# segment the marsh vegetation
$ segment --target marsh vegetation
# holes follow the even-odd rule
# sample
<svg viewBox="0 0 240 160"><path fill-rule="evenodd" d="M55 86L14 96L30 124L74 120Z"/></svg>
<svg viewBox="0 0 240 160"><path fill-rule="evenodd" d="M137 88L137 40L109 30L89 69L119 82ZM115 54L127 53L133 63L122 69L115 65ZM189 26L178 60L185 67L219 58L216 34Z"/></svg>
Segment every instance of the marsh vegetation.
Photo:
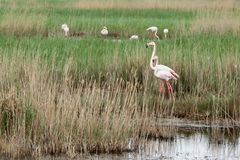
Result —
<svg viewBox="0 0 240 160"><path fill-rule="evenodd" d="M131 139L135 151L141 139L151 137L171 137L176 133L177 129L173 127L162 127L157 124L159 118L177 117L208 122L225 122L225 124L238 124L240 117L240 53L240 14L238 1L214 1L201 3L184 0L181 4L176 1L161 3L144 1L135 5L131 2L119 1L115 3L107 1L100 5L98 1L89 2L72 0L68 2L51 0L42 2L35 0L22 1L18 0L0 1L0 125L0 153L9 157L34 156L63 153L73 158L78 153L120 152L129 151L128 144ZM159 93L160 82L153 75L148 63L152 52L146 49L145 45L148 41L146 30L151 24L159 27L159 36L161 40L157 42L157 52L160 62L174 68L180 76L179 81L172 82L175 92L173 97L167 98ZM102 38L99 32L104 25L121 36L117 39L111 38ZM65 37L60 27L64 23L68 23L71 33L85 33L80 36ZM140 40L130 42L128 38L133 34L139 34ZM169 36L166 40L162 31L166 26L169 30ZM148 5L141 6L142 2Z"/></svg>

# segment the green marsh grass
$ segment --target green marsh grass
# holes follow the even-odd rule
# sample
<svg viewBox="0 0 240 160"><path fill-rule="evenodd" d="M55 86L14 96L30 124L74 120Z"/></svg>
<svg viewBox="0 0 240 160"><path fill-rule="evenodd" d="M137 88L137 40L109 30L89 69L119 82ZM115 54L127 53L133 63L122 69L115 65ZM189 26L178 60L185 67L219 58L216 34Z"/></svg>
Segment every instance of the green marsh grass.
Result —
<svg viewBox="0 0 240 160"><path fill-rule="evenodd" d="M230 20L239 18L239 10L234 7L212 10L194 7L186 10L182 5L179 9L168 8L158 9L137 9L133 10L123 9L86 9L66 7L61 3L53 0L45 3L34 1L23 2L19 1L1 3L0 28L0 147L0 154L12 157L18 157L23 155L40 156L46 154L64 153L71 158L80 153L119 152L128 151L128 144L131 139L135 150L141 140L150 137L172 137L177 129L172 127L160 127L157 118L176 117L213 122L221 120L238 123L240 114L239 104L240 70L239 61L240 43L238 23ZM175 91L173 99L162 96L159 92L160 81L155 78L149 66L149 61L152 50L146 49L144 44L148 41L145 29L151 25L156 25L160 27L159 36L163 36L162 29L168 26L170 33L170 38L157 41L157 53L160 63L170 66L180 75L180 79L172 83ZM68 23L71 31L80 31L86 34L81 37L64 37L60 27L62 23ZM105 24L111 31L120 33L120 39L116 40L110 37L105 39L99 35L99 31ZM141 37L139 41L128 41L129 35L138 33ZM25 8L25 3L32 3L31 8ZM205 15L208 22L202 25ZM222 20L218 21L219 15L224 15ZM227 25L223 21L230 18ZM223 26L218 28L219 23Z"/></svg>

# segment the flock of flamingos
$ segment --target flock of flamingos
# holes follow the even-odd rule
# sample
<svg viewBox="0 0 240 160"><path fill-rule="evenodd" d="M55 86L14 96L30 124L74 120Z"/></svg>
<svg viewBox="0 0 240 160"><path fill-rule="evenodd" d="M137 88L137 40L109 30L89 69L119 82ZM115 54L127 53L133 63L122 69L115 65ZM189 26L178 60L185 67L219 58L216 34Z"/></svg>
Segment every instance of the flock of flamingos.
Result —
<svg viewBox="0 0 240 160"><path fill-rule="evenodd" d="M168 90L168 94L169 96L173 93L173 89L170 83L169 84L169 80L177 80L178 77L179 79L179 75L172 69L167 66L160 64L158 64L158 57L156 54L156 43L153 41L146 44L146 48L151 47L153 48L152 55L150 61L150 67L154 72L154 76L161 80L160 91L164 96L165 94L165 83L166 85ZM157 34L158 28L155 26L153 26L146 29L148 32L150 38L152 39L157 38L155 39L159 40L159 38ZM65 36L68 36L69 28L67 25L68 24L64 24L60 27L63 29ZM100 33L103 36L108 36L109 34L108 28L104 26ZM137 40L139 39L138 35L133 35L128 39L133 40ZM165 38L167 38L168 29L165 29L163 30Z"/></svg>

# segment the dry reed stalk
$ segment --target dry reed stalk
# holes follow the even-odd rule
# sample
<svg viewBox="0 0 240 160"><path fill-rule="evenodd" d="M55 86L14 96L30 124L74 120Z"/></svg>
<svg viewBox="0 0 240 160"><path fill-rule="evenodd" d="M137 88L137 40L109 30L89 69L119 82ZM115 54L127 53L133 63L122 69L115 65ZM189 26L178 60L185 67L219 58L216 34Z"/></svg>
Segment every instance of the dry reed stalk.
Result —
<svg viewBox="0 0 240 160"><path fill-rule="evenodd" d="M211 63L205 62L206 59L199 60L197 48L193 53L190 63L177 63L178 58L177 53L171 58L176 63L172 63L173 68L185 68L180 71L181 80L176 87L178 90L180 98L172 99L163 99L158 91L159 83L152 75L152 72L147 68L143 68L139 71L136 64L144 65L145 61L145 57L137 57L135 62L131 57L126 62L126 67L132 68L127 74L129 77L128 82L122 78L112 77L114 73L109 72L106 76L111 79L104 83L99 82L95 79L90 79L84 75L77 74L85 74L76 70L77 66L72 58L68 59L61 70L55 66L55 59L50 65L36 55L33 57L25 57L19 54L13 57L1 56L0 71L0 100L3 101L5 96L11 93L20 111L20 115L18 119L18 123L13 123L14 132L6 137L0 136L6 144L0 146L0 148L9 145L7 139L14 137L19 140L18 142L12 141L12 143L21 147L6 152L13 155L19 155L33 152L35 157L47 153L64 153L73 158L77 152L119 152L128 150L128 144L130 139L137 145L141 137L155 136L164 137L170 132L174 134L176 130L170 127L162 128L157 123L157 118L180 114L175 114L180 110L184 110L183 115L195 116L201 105L209 110L212 122L220 117L230 117L232 111L240 113L236 101L231 105L235 106L231 112L228 107L224 108L230 101L227 96L233 94L237 90L225 88L229 81L223 77L229 77L234 78L233 74L238 73L239 66L234 64L238 62L238 58L226 57L222 57L225 62L216 61L216 68L212 68ZM142 71L146 77L142 79L142 87L137 80ZM231 87L235 86L238 87L238 81L231 80ZM166 60L166 64L170 63L170 59L162 57ZM6 103L8 107L15 106L11 103ZM190 73L193 79L186 79ZM193 86L188 91L188 85ZM197 77L195 73L199 73L198 78ZM210 73L214 77L209 77ZM201 104L206 100L206 104ZM189 108L185 106L189 104ZM214 80L221 80L220 82Z"/></svg>
<svg viewBox="0 0 240 160"><path fill-rule="evenodd" d="M166 0L142 0L134 1L112 0L108 0L102 1L94 0L90 2L85 0L79 0L61 3L55 3L47 2L41 3L34 0L30 0L22 4L23 7L32 8L45 8L49 7L68 8L94 9L112 9L110 8L119 9L154 9L152 8L161 9L170 9L189 10L210 9L219 9L217 10L228 9L239 8L239 2L236 0L211 0L213 1L205 0L197 0L193 1L189 0L170 0L172 1ZM0 6L1 5L14 9L17 7L17 3L15 1L11 1L13 2L3 3L0 2Z"/></svg>
<svg viewBox="0 0 240 160"><path fill-rule="evenodd" d="M0 26L0 30L5 32L8 33L23 34L27 34L27 35L40 32L41 33L44 29L45 21L46 19L47 18L42 15L32 14L32 13L30 14L26 11L21 14L22 15L17 15L14 13L10 12L4 15L3 19L1 21Z"/></svg>
<svg viewBox="0 0 240 160"><path fill-rule="evenodd" d="M221 34L228 32L232 32L236 34L239 34L240 32L240 22L237 20L240 18L208 18L204 17L206 18L196 19L198 20L194 21L191 27L192 32L213 32L217 32Z"/></svg>
<svg viewBox="0 0 240 160"><path fill-rule="evenodd" d="M216 0L212 1L206 0L199 0L195 1L187 0L180 0L182 1L177 0L173 0L169 1L165 0L154 0L128 1L117 1L109 0L104 2L96 1L91 1L91 2L82 0L84 1L78 1L70 3L69 4L64 6L64 7L73 8L77 8L92 9L96 8L107 9L112 8L127 9L131 8L132 9L150 9L154 8L159 9L172 9L189 10L210 9L228 9L237 8L236 2L237 4L238 2L234 0L219 0L221 1Z"/></svg>
<svg viewBox="0 0 240 160"><path fill-rule="evenodd" d="M37 157L45 153L65 153L71 157L75 156L76 152L117 152L127 150L130 137L136 145L138 142L139 136L148 133L149 120L145 119L150 112L145 109L139 110L137 85L129 83L123 88L124 81L122 79L114 81L112 86L102 88L96 81L90 81L83 85L78 85L76 89L71 85L73 80L71 76L75 66L71 58L65 64L60 81L56 81L51 68L47 65L43 65L39 58L22 60L18 57L12 58L5 58L1 65L3 69L10 65L13 66L8 72L8 76L5 77L1 76L2 81L1 85L9 81L8 89L15 89L12 95L17 96L18 107L23 110L22 115L18 124L14 124L13 127L17 127L17 132L12 133L10 137L14 137L18 139L20 148L15 148L15 150L10 150L6 151L12 156L33 152L32 156ZM5 90L2 88L1 97L5 94ZM18 83L18 86L15 85L14 81ZM7 149L2 144L1 147ZM11 144L16 145L13 141Z"/></svg>

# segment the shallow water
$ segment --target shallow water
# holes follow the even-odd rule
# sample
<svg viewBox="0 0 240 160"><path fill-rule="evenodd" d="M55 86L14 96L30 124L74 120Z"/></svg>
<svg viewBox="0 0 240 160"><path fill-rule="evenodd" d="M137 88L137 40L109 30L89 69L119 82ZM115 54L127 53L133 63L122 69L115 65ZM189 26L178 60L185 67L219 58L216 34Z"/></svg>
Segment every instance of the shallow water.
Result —
<svg viewBox="0 0 240 160"><path fill-rule="evenodd" d="M203 133L197 132L193 134L187 135L182 133L175 136L174 140L162 140L158 139L149 141L144 145L141 146L137 152L125 153L118 155L112 155L106 154L86 156L87 157L80 157L85 159L100 160L98 159L106 160L110 160L114 159L119 160L123 159L134 160L144 160L142 159L151 160L165 159L174 160L182 160L186 159L191 160L232 160L240 160L240 138L236 138L235 140L225 138L220 140L217 140L209 136L208 133Z"/></svg>
<svg viewBox="0 0 240 160"><path fill-rule="evenodd" d="M240 131L239 126L232 125L228 125L212 124L210 125L179 120L180 119L161 119L158 124L162 125L170 126L178 129L178 131L174 137L167 139L153 139L142 142L138 149L134 152L127 152L120 154L109 154L78 155L73 159L94 160L240 160ZM61 160L69 158L67 157L54 157L48 156L43 159L48 159Z"/></svg>

